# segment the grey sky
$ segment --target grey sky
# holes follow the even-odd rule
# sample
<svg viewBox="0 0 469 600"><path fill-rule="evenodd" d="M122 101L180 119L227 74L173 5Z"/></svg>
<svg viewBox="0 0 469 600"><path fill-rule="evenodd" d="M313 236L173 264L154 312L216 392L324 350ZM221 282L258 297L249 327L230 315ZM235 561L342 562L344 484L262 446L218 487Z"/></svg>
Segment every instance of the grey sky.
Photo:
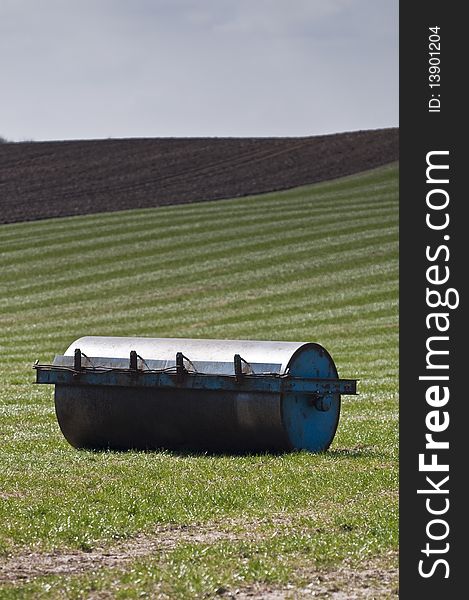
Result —
<svg viewBox="0 0 469 600"><path fill-rule="evenodd" d="M33 139L37 140L118 137L199 136L286 136L309 135L398 125L398 0L0 0L0 135L12 140Z"/></svg>

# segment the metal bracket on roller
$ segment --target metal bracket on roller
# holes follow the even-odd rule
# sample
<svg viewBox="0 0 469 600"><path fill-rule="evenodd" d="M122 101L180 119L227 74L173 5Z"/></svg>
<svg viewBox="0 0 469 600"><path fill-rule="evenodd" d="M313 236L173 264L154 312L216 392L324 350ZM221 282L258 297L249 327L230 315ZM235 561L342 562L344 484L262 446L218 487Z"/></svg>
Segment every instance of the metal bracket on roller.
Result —
<svg viewBox="0 0 469 600"><path fill-rule="evenodd" d="M234 354L234 367L235 377L237 382L241 382L243 375L249 375L254 374L253 370L250 364L245 360L238 354ZM243 369L243 365L246 367Z"/></svg>
<svg viewBox="0 0 469 600"><path fill-rule="evenodd" d="M180 378L187 372L185 367L184 364L184 357L182 353L177 351L176 356L176 373L179 378Z"/></svg>
<svg viewBox="0 0 469 600"><path fill-rule="evenodd" d="M78 348L74 350L74 358L73 363L75 374L76 377L83 369L88 368L84 366L82 362L82 357L86 360L90 367L93 367L91 359Z"/></svg>
<svg viewBox="0 0 469 600"><path fill-rule="evenodd" d="M74 354L74 367L75 371L81 371L82 366L81 359L81 353L80 349L76 348Z"/></svg>
<svg viewBox="0 0 469 600"><path fill-rule="evenodd" d="M191 373L195 373L196 369L190 359L181 352L176 352L176 362L175 360L176 367L176 374L179 381L183 379L186 374Z"/></svg>
<svg viewBox="0 0 469 600"><path fill-rule="evenodd" d="M182 387L190 389L205 389L209 391L226 391L240 389L253 392L280 393L297 393L308 394L311 398L310 403L318 406L318 410L325 410L322 397L331 394L356 394L356 380L329 378L292 376L291 374L281 375L274 373L247 373L241 370L239 361L235 367L235 375L208 373L188 370L183 361L185 357L177 357L176 368L152 369L152 361L148 361L149 368L145 370L138 369L135 361L138 356L133 354L126 367L119 365L123 361L108 359L109 366L103 367L81 365L79 369L74 356L71 361L65 356L57 356L55 365L34 364L33 367L36 371L36 383L45 383L69 385L75 383L82 385L105 386L122 386L164 388ZM74 381L79 375L79 382ZM114 361L116 366L111 366Z"/></svg>
<svg viewBox="0 0 469 600"><path fill-rule="evenodd" d="M132 350L130 353L129 367L130 371L137 373L138 369L138 356L136 351Z"/></svg>

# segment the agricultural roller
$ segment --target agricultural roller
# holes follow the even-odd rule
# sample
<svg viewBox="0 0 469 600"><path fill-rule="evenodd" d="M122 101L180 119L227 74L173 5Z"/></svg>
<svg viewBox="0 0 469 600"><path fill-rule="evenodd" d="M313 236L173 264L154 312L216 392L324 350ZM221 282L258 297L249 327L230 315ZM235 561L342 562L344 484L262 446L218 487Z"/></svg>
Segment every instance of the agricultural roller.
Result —
<svg viewBox="0 0 469 600"><path fill-rule="evenodd" d="M37 383L55 384L55 409L60 428L68 442L76 448L99 449L162 449L219 452L254 452L304 450L318 452L326 450L332 442L338 424L341 394L356 394L356 380L339 378L332 357L320 344L310 342L254 341L120 337L82 337L71 344L64 354L56 356L51 365L35 364Z"/></svg>

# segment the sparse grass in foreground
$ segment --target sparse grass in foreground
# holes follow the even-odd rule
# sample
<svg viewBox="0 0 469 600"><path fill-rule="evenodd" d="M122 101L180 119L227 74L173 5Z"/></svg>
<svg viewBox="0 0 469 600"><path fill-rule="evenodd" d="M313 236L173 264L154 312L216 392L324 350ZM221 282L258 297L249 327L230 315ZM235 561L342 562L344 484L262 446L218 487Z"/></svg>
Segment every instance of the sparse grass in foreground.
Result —
<svg viewBox="0 0 469 600"><path fill-rule="evenodd" d="M176 599L214 593L218 586L239 587L259 580L280 584L301 579L301 570L314 563L330 569L345 559L357 562L397 548L397 171L394 165L342 180L260 197L11 225L0 227L0 344L2 445L0 449L0 553L71 548L89 551L165 523L210 525L214 522L255 523L255 535L246 527L245 540L180 545L157 556L137 559L125 568L70 577L54 576L22 586L6 585L0 589L1 598L84 597L93 590L116 589L116 597L134 597L159 590ZM62 438L54 416L51 387L33 385L31 365L36 358L48 360L82 334L308 340L321 342L332 354L342 376L359 378L360 397L344 398L341 420L332 448L322 456L303 453L242 457L168 454L76 452ZM283 525L270 517L289 515Z"/></svg>

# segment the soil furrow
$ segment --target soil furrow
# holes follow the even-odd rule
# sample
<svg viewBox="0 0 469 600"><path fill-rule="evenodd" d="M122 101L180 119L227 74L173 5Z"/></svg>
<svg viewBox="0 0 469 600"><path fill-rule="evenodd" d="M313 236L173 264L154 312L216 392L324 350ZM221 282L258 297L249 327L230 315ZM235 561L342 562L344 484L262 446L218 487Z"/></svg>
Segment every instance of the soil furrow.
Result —
<svg viewBox="0 0 469 600"><path fill-rule="evenodd" d="M42 219L194 202L252 195L287 189L353 174L398 160L398 128L391 128L311 137L289 138L186 138L125 139L6 143L0 144L0 223L11 223Z"/></svg>

